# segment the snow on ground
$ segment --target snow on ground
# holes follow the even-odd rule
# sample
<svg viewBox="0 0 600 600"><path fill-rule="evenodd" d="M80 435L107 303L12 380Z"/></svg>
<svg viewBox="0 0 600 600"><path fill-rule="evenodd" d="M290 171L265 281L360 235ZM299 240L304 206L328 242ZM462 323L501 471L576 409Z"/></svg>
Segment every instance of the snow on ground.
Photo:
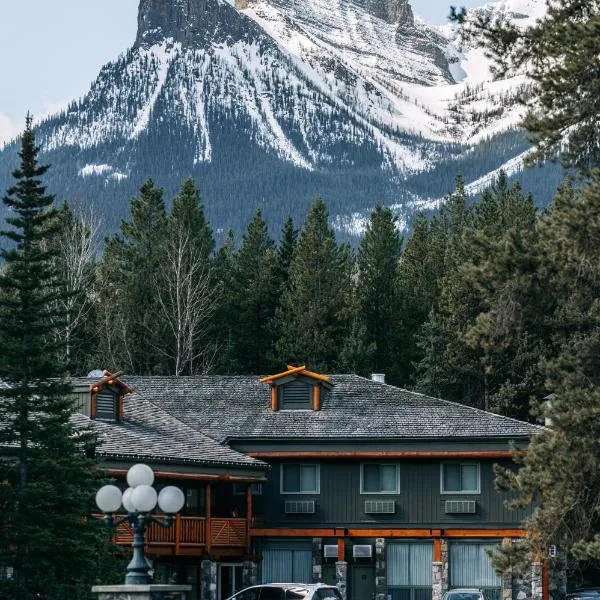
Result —
<svg viewBox="0 0 600 600"><path fill-rule="evenodd" d="M484 190L485 188L490 186L499 175L502 170L509 176L523 169L523 161L530 151L528 150L506 162L495 170L490 172L465 186L465 190L468 195L474 195Z"/></svg>

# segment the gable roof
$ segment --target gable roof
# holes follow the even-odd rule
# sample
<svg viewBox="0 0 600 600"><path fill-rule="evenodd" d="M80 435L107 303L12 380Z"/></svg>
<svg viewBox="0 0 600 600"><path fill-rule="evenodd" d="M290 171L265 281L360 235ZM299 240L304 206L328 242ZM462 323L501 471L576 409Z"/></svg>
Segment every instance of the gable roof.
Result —
<svg viewBox="0 0 600 600"><path fill-rule="evenodd" d="M100 441L96 454L100 457L112 460L143 460L171 463L258 469L266 470L270 467L265 463L234 450L179 420L148 399L133 391L126 396L123 418L120 422L106 422L92 419L80 413L75 413L72 417L74 424L82 427L90 425L99 433ZM92 380L86 378L73 380L73 385L89 384Z"/></svg>
<svg viewBox="0 0 600 600"><path fill-rule="evenodd" d="M258 376L137 377L124 377L125 381L136 393L126 397L125 406L134 397L143 397L150 400L182 423L221 442L231 439L288 439L292 440L371 439L376 440L405 439L528 438L541 431L541 427L459 404L434 398L354 375L333 375L329 378L333 388L322 396L321 411L288 410L272 411L270 407L270 388L260 381Z"/></svg>

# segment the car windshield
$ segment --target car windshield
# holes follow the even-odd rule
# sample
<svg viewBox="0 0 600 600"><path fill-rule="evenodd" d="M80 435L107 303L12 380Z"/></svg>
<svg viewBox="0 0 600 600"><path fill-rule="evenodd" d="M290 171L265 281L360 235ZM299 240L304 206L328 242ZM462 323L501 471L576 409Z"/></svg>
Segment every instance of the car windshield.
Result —
<svg viewBox="0 0 600 600"><path fill-rule="evenodd" d="M445 600L482 600L482 595L478 592L450 592L446 595Z"/></svg>
<svg viewBox="0 0 600 600"><path fill-rule="evenodd" d="M298 600L303 599L308 595L308 590L304 588L293 588L286 590L286 600Z"/></svg>

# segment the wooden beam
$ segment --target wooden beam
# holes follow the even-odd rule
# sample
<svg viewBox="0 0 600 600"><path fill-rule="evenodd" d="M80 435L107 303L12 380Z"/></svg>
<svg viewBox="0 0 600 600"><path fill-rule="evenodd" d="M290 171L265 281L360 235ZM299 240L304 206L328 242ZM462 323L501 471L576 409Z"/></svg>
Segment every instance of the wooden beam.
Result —
<svg viewBox="0 0 600 600"><path fill-rule="evenodd" d="M252 525L253 519L253 503L252 488L252 484L248 483L246 489L246 507L247 529L247 552L250 553L251 551L251 537L250 533Z"/></svg>
<svg viewBox="0 0 600 600"><path fill-rule="evenodd" d="M472 538L483 537L524 537L526 534L526 530L516 529L445 529L443 535L444 537L451 538L463 538L468 537Z"/></svg>
<svg viewBox="0 0 600 600"><path fill-rule="evenodd" d="M442 558L441 549L441 540L438 538L433 540L433 561L436 562L441 562Z"/></svg>
<svg viewBox="0 0 600 600"><path fill-rule="evenodd" d="M513 454L510 450L468 451L449 450L451 451L262 451L248 452L247 455L256 458L264 459L273 458L324 459L407 459L415 458L438 459L485 459L512 458Z"/></svg>
<svg viewBox="0 0 600 600"><path fill-rule="evenodd" d="M212 502L211 491L211 483L207 482L205 490L205 506L206 520L205 525L206 529L205 534L206 538L206 550L209 554L211 550L211 538L212 534L211 529L211 506Z"/></svg>
<svg viewBox="0 0 600 600"><path fill-rule="evenodd" d="M550 583L549 578L549 574L548 561L544 559L542 566L542 600L549 600L550 593L549 587Z"/></svg>
<svg viewBox="0 0 600 600"><path fill-rule="evenodd" d="M321 408L320 401L320 385L316 383L313 387L313 410L318 412Z"/></svg>
<svg viewBox="0 0 600 600"><path fill-rule="evenodd" d="M180 550L181 528L181 524L180 515L181 514L177 513L175 519L175 554L178 555Z"/></svg>
<svg viewBox="0 0 600 600"><path fill-rule="evenodd" d="M269 376L260 379L260 382L266 383L270 383L278 379L304 371L306 368L304 365L299 367L288 367L288 370L284 372Z"/></svg>
<svg viewBox="0 0 600 600"><path fill-rule="evenodd" d="M345 538L343 537L339 537L338 540L338 561L345 561Z"/></svg>
<svg viewBox="0 0 600 600"><path fill-rule="evenodd" d="M295 529L273 528L254 528L250 530L250 535L253 537L277 536L286 537L335 537L336 535L335 529Z"/></svg>
<svg viewBox="0 0 600 600"><path fill-rule="evenodd" d="M266 481L265 477L259 479L240 476L203 474L170 472L166 471L154 471L155 478L160 478L182 480L213 481L219 481L238 482L242 483L249 482L256 482L258 483ZM105 471L114 477L126 476L128 469L106 468Z"/></svg>
<svg viewBox="0 0 600 600"><path fill-rule="evenodd" d="M278 410L278 390L276 386L272 386L271 389L271 408L274 413Z"/></svg>

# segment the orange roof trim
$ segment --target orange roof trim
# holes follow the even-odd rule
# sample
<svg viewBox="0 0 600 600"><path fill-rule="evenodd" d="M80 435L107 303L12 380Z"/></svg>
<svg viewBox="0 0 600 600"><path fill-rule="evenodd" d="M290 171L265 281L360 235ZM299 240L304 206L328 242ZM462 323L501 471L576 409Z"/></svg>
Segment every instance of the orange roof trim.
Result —
<svg viewBox="0 0 600 600"><path fill-rule="evenodd" d="M279 379L292 375L301 375L317 380L317 381L328 382L330 381L329 377L324 375L318 374L307 370L305 365L298 367L287 365L287 371L266 377L260 379L260 382L267 383L271 383Z"/></svg>
<svg viewBox="0 0 600 600"><path fill-rule="evenodd" d="M103 370L104 376L95 383L90 385L90 391L96 392L103 388L107 385L116 385L121 389L123 394L130 393L133 391L131 388L119 380L119 377L123 374L122 370L113 374L107 370Z"/></svg>

